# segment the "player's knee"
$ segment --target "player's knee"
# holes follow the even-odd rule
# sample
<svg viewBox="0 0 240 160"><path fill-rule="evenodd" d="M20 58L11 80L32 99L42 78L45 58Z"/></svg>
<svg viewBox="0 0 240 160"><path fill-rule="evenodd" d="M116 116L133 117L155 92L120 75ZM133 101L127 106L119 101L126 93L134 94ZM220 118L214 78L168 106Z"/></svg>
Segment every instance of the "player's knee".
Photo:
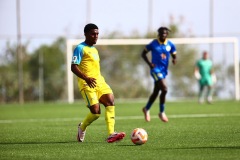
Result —
<svg viewBox="0 0 240 160"><path fill-rule="evenodd" d="M108 102L103 103L105 107L110 106L114 106L114 101L112 100L110 101L106 101Z"/></svg>
<svg viewBox="0 0 240 160"><path fill-rule="evenodd" d="M102 103L105 107L110 106L114 106L115 105L114 102L114 98L113 94L108 94L104 95L101 97L99 101L101 102L99 103Z"/></svg>
<svg viewBox="0 0 240 160"><path fill-rule="evenodd" d="M165 93L165 95L168 91L168 89L165 85L163 88L162 86L162 93Z"/></svg>
<svg viewBox="0 0 240 160"><path fill-rule="evenodd" d="M102 113L99 111L94 110L90 112L95 115L100 115Z"/></svg>
<svg viewBox="0 0 240 160"><path fill-rule="evenodd" d="M165 90L161 93L165 95L167 94L167 91Z"/></svg>
<svg viewBox="0 0 240 160"><path fill-rule="evenodd" d="M99 114L100 116L101 112L100 107L99 105L96 105L92 106L89 108L91 113L94 114Z"/></svg>

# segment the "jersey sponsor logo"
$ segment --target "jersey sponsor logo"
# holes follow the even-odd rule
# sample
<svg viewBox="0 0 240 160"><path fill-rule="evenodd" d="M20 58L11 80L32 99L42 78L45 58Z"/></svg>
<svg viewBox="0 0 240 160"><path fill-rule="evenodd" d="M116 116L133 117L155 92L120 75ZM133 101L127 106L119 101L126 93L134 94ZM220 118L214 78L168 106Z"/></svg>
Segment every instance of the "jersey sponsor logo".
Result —
<svg viewBox="0 0 240 160"><path fill-rule="evenodd" d="M167 51L169 52L171 50L171 46L167 45L166 48Z"/></svg>

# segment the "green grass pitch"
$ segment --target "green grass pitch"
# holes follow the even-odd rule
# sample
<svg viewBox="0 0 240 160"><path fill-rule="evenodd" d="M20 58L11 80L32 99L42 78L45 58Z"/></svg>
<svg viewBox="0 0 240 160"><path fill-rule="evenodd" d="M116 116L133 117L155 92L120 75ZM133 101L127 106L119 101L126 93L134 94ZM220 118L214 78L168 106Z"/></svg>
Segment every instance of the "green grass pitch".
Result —
<svg viewBox="0 0 240 160"><path fill-rule="evenodd" d="M234 101L218 101L211 105L203 104L201 105L195 102L166 102L166 112L169 118L169 122L165 123L161 122L157 115L159 110L157 102L152 106L151 113L151 122L146 123L141 110L145 103L137 100L130 102L131 101L119 102L116 99L116 123L115 127L116 131L124 131L127 135L125 139L117 143L108 144L105 140L107 136L106 126L104 119L104 107L101 105L102 113L101 117L88 128L84 143L80 143L76 142L77 125L84 117L89 112L82 102L77 102L73 104L56 103L32 104L19 105L15 104L1 105L0 108L0 159L34 160L59 159L65 160L70 159L92 160L96 159L107 160L149 160L153 159L162 160L235 160L240 159L240 102ZM148 133L148 140L146 144L138 146L133 144L130 139L130 134L133 129L138 127L144 128Z"/></svg>

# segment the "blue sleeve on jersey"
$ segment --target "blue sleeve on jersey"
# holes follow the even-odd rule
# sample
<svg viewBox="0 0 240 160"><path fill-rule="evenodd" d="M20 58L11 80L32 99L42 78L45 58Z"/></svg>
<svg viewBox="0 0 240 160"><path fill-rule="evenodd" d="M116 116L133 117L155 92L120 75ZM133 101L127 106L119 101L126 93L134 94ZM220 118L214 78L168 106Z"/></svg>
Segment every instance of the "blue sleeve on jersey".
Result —
<svg viewBox="0 0 240 160"><path fill-rule="evenodd" d="M170 53L172 53L176 52L176 48L174 44L171 42L170 41L171 48Z"/></svg>
<svg viewBox="0 0 240 160"><path fill-rule="evenodd" d="M82 59L83 53L83 47L80 46L82 45L78 45L74 50L72 60L72 64L78 64L79 65Z"/></svg>
<svg viewBox="0 0 240 160"><path fill-rule="evenodd" d="M145 50L147 51L151 51L151 44L149 44L145 46Z"/></svg>
<svg viewBox="0 0 240 160"><path fill-rule="evenodd" d="M145 50L147 51L151 51L152 49L153 44L154 40L152 42L145 46Z"/></svg>

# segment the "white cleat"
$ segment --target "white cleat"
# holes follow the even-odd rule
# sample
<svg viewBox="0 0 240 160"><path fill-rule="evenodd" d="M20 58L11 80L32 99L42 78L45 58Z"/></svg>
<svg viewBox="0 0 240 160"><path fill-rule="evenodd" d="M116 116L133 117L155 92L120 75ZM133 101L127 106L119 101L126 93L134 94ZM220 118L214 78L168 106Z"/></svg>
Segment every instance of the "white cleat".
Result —
<svg viewBox="0 0 240 160"><path fill-rule="evenodd" d="M148 109L147 111L145 107L143 107L142 111L143 111L146 122L149 122L151 118L150 117L150 111Z"/></svg>
<svg viewBox="0 0 240 160"><path fill-rule="evenodd" d="M85 131L81 131L83 130L79 127L83 124L81 122L78 126L77 140L80 142L83 142L86 134L86 129Z"/></svg>
<svg viewBox="0 0 240 160"><path fill-rule="evenodd" d="M168 122L168 119L165 113L164 112L160 112L159 114L159 118L164 122Z"/></svg>

